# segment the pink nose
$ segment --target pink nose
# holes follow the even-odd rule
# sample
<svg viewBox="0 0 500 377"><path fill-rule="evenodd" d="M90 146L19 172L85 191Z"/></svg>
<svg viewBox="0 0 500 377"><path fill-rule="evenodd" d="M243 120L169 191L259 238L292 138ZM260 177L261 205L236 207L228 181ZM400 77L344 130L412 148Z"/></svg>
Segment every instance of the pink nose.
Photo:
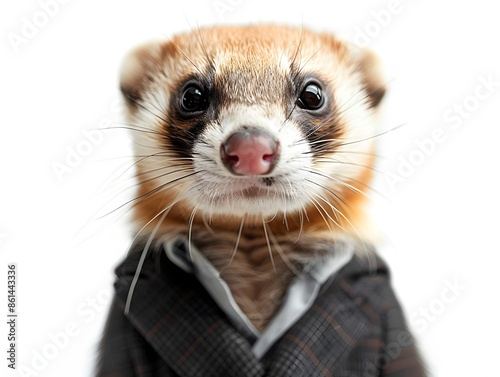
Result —
<svg viewBox="0 0 500 377"><path fill-rule="evenodd" d="M279 146L278 142L270 135L266 132L261 130L246 130L233 133L221 146L220 151L222 161L227 169L232 173L236 175L262 175L270 173L274 167L277 159Z"/></svg>

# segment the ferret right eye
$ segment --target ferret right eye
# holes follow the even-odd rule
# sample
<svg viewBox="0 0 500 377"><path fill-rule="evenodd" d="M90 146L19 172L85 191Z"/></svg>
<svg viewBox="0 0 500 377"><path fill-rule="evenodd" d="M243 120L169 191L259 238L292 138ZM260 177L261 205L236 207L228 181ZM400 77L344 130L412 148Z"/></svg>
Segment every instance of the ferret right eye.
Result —
<svg viewBox="0 0 500 377"><path fill-rule="evenodd" d="M321 88L318 84L310 83L303 90L301 94L297 100L297 104L300 108L310 110L316 110L320 109L323 105L325 101L322 92Z"/></svg>
<svg viewBox="0 0 500 377"><path fill-rule="evenodd" d="M207 94L199 86L195 85L189 85L184 91L181 98L181 103L180 103L182 110L189 113L202 111L208 109L209 102Z"/></svg>

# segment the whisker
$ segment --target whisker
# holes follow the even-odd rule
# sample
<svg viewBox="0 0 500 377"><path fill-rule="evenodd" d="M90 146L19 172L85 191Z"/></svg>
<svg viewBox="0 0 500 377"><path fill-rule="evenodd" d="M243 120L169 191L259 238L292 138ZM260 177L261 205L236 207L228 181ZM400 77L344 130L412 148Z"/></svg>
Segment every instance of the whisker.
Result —
<svg viewBox="0 0 500 377"><path fill-rule="evenodd" d="M391 132L395 131L400 128L407 125L407 123L403 123L390 129L374 135L369 137L357 140L346 142L338 145L338 146L342 146L349 145L365 141L379 137L387 134Z"/></svg>
<svg viewBox="0 0 500 377"><path fill-rule="evenodd" d="M113 196L116 197L124 193L129 190L141 185L143 182L139 181L138 178L144 175L150 174L157 171L169 169L177 167L186 167L183 169L178 169L174 172L189 172L190 165L184 164L178 164L168 165L158 168L149 170L139 173L135 172L133 176L129 177L125 180L126 179L121 179L125 173L136 164L132 164L132 165L128 167L110 182L108 183L107 188L103 190L103 193L113 190L118 186L124 186L125 182L133 181L134 183L122 189ZM97 212L98 212L110 202L113 198L103 205ZM163 174L156 177L157 178L171 174L168 172ZM151 157L154 155L144 157Z"/></svg>
<svg viewBox="0 0 500 377"><path fill-rule="evenodd" d="M298 76L312 59L316 56L323 47L324 46L321 46L309 57L295 73L294 78L293 76L293 81L297 81L296 80Z"/></svg>
<svg viewBox="0 0 500 377"><path fill-rule="evenodd" d="M335 182L345 187L346 187L352 191L362 195L371 200L373 199L365 192L347 183L346 180L348 180L361 186L365 187L382 198L390 202L390 200L387 196L383 194L378 190L377 190L370 185L357 179L350 177L344 175L337 172L334 177L324 174L317 170L313 169L300 169L308 172L319 175L327 179ZM340 196L335 195L339 200ZM330 191L331 195L334 192ZM337 178L345 178L343 179L339 179Z"/></svg>
<svg viewBox="0 0 500 377"><path fill-rule="evenodd" d="M140 195L134 198L129 200L106 214L98 218L103 218L117 211L127 205L135 201L146 198L147 197L152 195L157 192L174 183L176 183L182 180L198 174L198 172L195 172L188 174L165 183L153 189L146 193Z"/></svg>
<svg viewBox="0 0 500 377"><path fill-rule="evenodd" d="M278 132L281 132L283 129L287 121L289 120L297 106L297 102L296 104L295 102L292 108L283 121L280 126L278 130ZM291 145L295 145L293 142Z"/></svg>
<svg viewBox="0 0 500 377"><path fill-rule="evenodd" d="M320 199L326 203L327 203L330 208L333 212L333 216L335 217L335 220L331 218L331 217L328 212L328 211L324 210L327 215L340 229L345 230L343 226L340 224L341 220L338 215L339 215L343 218L345 218L345 216L342 211L331 203L325 198L323 196L316 193L313 193L313 195Z"/></svg>
<svg viewBox="0 0 500 377"><path fill-rule="evenodd" d="M311 180L309 179L305 179L305 181L313 184L321 188L329 193L339 201L345 205L347 205L339 196L338 194L337 194L327 187ZM301 170L309 172L307 169L301 169Z"/></svg>
<svg viewBox="0 0 500 377"><path fill-rule="evenodd" d="M180 46L175 43L171 38L167 36L168 39L183 56L198 72L201 76L204 76L204 72L201 71L198 67L186 54L180 47Z"/></svg>
<svg viewBox="0 0 500 377"><path fill-rule="evenodd" d="M297 276L299 275L299 272L290 260L279 244L271 229L269 229L269 235L272 242L275 248L283 261L294 275Z"/></svg>
<svg viewBox="0 0 500 377"><path fill-rule="evenodd" d="M211 216L209 214L205 213L203 213L202 216L202 220L205 227L210 233L211 235L216 236L216 232L212 229L211 224L211 220L213 219L207 219L207 216ZM192 187L195 189L201 185L199 185Z"/></svg>
<svg viewBox="0 0 500 377"><path fill-rule="evenodd" d="M119 156L100 159L100 161L110 161L124 159L137 159L151 157L158 157L158 156L162 157L167 161L180 161L182 160L191 161L194 159L191 157L177 157L177 155L173 153L165 151L161 151L153 154L131 155L125 155Z"/></svg>
<svg viewBox="0 0 500 377"><path fill-rule="evenodd" d="M154 157L162 157L162 162L174 161L170 158L165 158L168 156L163 155L163 152L158 152L148 155L144 156L140 158L136 161L131 164L128 168L123 171L119 177L123 176L128 170L147 159ZM176 166L184 166L182 165L167 165L161 168L168 168ZM147 173L139 173L135 176L139 176ZM177 159L174 160L177 161Z"/></svg>
<svg viewBox="0 0 500 377"><path fill-rule="evenodd" d="M329 223L322 212L318 206L318 204L317 200L308 195L309 199L310 199L311 203L316 209L320 215L327 226L330 232L334 232L333 231ZM325 211L324 209L323 207L323 211Z"/></svg>
<svg viewBox="0 0 500 377"><path fill-rule="evenodd" d="M290 231L289 226L287 219L287 213L286 208L283 213L283 222L285 225L286 230L289 231Z"/></svg>
<svg viewBox="0 0 500 377"><path fill-rule="evenodd" d="M338 154L356 154L370 156L379 159L387 159L388 157L383 156L379 154L370 152L355 151L341 150L337 150L333 153Z"/></svg>
<svg viewBox="0 0 500 377"><path fill-rule="evenodd" d="M397 130L407 125L407 123L403 123L399 125L377 134L364 138L356 140L347 140L340 138L334 138L322 139L310 141L305 138L295 143L291 144L293 146L306 144L313 145L321 144L338 143L333 146L330 146L331 149L353 144L369 140L385 135L389 133ZM372 154L368 152L354 151L350 152L346 151L339 151L335 150L334 153L356 153L363 154L372 155L376 157L383 157L376 154ZM314 151L310 151L309 153L314 155Z"/></svg>
<svg viewBox="0 0 500 377"><path fill-rule="evenodd" d="M147 182L153 180L167 176L171 174L182 172L188 172L192 170L187 166L183 169L179 169L165 173L159 175L142 181L138 180L137 178L143 175L151 173L158 170L168 169L172 167L179 166L185 166L183 165L170 165L172 166L167 166L147 171L140 173L136 173L135 176L129 179L134 181L134 184L128 186L123 189L116 194L115 197L120 195ZM121 183L117 180L125 173L122 173L116 180L113 184L109 186L108 190L110 190L115 186Z"/></svg>
<svg viewBox="0 0 500 377"><path fill-rule="evenodd" d="M278 213L279 212L275 212L274 215L269 219L265 221L268 223L270 223L277 217Z"/></svg>
<svg viewBox="0 0 500 377"><path fill-rule="evenodd" d="M363 253L367 259L369 264L369 266L376 266L376 259L373 254L368 251L368 248L365 241L361 236L358 230L351 222L343 213L339 211L339 213L344 219L356 235L358 240L362 243L363 247ZM317 196L331 207L333 211L338 211L338 209L333 206L328 200L321 196Z"/></svg>
<svg viewBox="0 0 500 377"><path fill-rule="evenodd" d="M303 205L298 212L300 226L299 227L299 231L296 239L293 243L297 243L300 239L302 235L304 226L304 212L306 216L307 218L307 213L305 213L306 210L305 209Z"/></svg>
<svg viewBox="0 0 500 377"><path fill-rule="evenodd" d="M136 174L136 177L140 177L146 175L162 170L167 169L178 168L182 167L182 169L177 169L154 178L153 179L159 178L166 175L173 173L182 172L192 170L192 166L190 164L180 163L176 164L168 165L153 169L144 171ZM143 180L140 184L144 184Z"/></svg>
<svg viewBox="0 0 500 377"><path fill-rule="evenodd" d="M141 102L135 98L130 96L131 95L127 95L127 98L136 105L142 109L156 118L160 120L165 124L169 123L166 119L159 115L155 113L145 106L143 103L145 103L150 106L151 106L162 113L163 113L161 110L156 108L152 103L141 100Z"/></svg>
<svg viewBox="0 0 500 377"><path fill-rule="evenodd" d="M225 270L232 262L233 261L237 251L242 233L243 228L244 224L245 216L243 216L241 222L236 241L236 243L230 255L229 259L225 265L221 270L218 276L222 275Z"/></svg>
<svg viewBox="0 0 500 377"><path fill-rule="evenodd" d="M124 311L124 315L128 316L130 309L131 303L135 289L137 283L144 263L150 247L157 232L170 210L176 202L174 202L169 206L164 209L160 212L154 217L145 225L141 229L134 238L134 242L139 234L153 221L161 214L162 215L149 237L144 247L132 281L128 293Z"/></svg>
<svg viewBox="0 0 500 377"><path fill-rule="evenodd" d="M264 218L262 218L262 221L264 232L265 237L268 248L270 259L273 269L273 270L275 273L277 272L272 253L272 249L271 247L269 238L267 230L267 225Z"/></svg>
<svg viewBox="0 0 500 377"><path fill-rule="evenodd" d="M195 206L190 216L188 224L188 249L190 258L192 258L192 229L195 216L198 209L198 208L199 207Z"/></svg>
<svg viewBox="0 0 500 377"><path fill-rule="evenodd" d="M122 129L139 132L158 135L163 136L166 134L159 131L156 131L152 129L145 127L144 126L142 130L139 126L121 122L114 122L117 124L123 124L123 126L102 127L101 130L113 130Z"/></svg>
<svg viewBox="0 0 500 377"><path fill-rule="evenodd" d="M336 220L334 220L324 208L323 206L322 206L318 203L325 212L325 213L330 220L341 229L344 230L346 229L341 225L340 226L340 221L338 217L337 218L337 214L341 216L344 219L348 221L345 215L325 198L322 196L318 194L311 194L313 195L319 199L324 202L330 207L333 212L333 213L336 218Z"/></svg>
<svg viewBox="0 0 500 377"><path fill-rule="evenodd" d="M317 171L309 170L305 170L311 173L320 175L345 187L358 194L362 195L368 199L373 200L366 192L349 184L344 180L335 178L321 173ZM343 178L357 184L365 187L389 202L390 202L390 199L379 191L364 182L360 181L356 179L339 174L336 174L336 177ZM341 200L339 196L329 189L319 184L316 184L326 190L331 194L335 196L339 200ZM343 201L341 202L345 205L348 205Z"/></svg>
<svg viewBox="0 0 500 377"><path fill-rule="evenodd" d="M388 202L391 202L391 199L378 190L373 187L365 182L349 177L346 176L342 174L336 174L337 177L350 181L364 187L369 190L375 194L376 194ZM360 190L360 194L361 193L371 200L371 199L367 193ZM339 183L340 183L344 181L340 180Z"/></svg>
<svg viewBox="0 0 500 377"><path fill-rule="evenodd" d="M386 175L386 172L383 171L373 166L357 163L349 161L345 161L337 159L330 157L320 157L319 159L315 160L316 163L335 164L347 165L359 167L368 169L369 170L373 171L382 175ZM296 159L307 158L305 157L297 157Z"/></svg>
<svg viewBox="0 0 500 377"><path fill-rule="evenodd" d="M295 66L297 59L299 56L299 52L300 54L302 53L301 48L303 42L304 30L303 26L302 24L301 33L299 39L299 41L296 47L296 50L293 58L290 64L290 70L293 71L293 67Z"/></svg>
<svg viewBox="0 0 500 377"><path fill-rule="evenodd" d="M211 60L207 50L202 38L201 33L201 31L198 22L197 23L197 36L198 42L203 52L204 56L206 60L207 65L214 71L215 71L215 68L214 63L212 59Z"/></svg>
<svg viewBox="0 0 500 377"><path fill-rule="evenodd" d="M341 154L350 155L349 154L366 156L375 158L379 160L386 160L389 158L376 153L359 151L338 150L335 148L339 145L328 145L329 142L341 140L339 139L330 139L323 141L318 141L314 142L315 144L310 145L321 144L325 144L321 151L322 152L329 152L335 155ZM317 151L311 150L306 152L302 152L302 155L294 157L294 159L310 159L310 155L314 155ZM294 145L307 144L311 144L306 141L302 141ZM321 156L321 158L329 158L325 156Z"/></svg>
<svg viewBox="0 0 500 377"><path fill-rule="evenodd" d="M379 86L370 91L371 92L366 92L365 90L361 90L357 92L352 96L348 99L340 106L337 109L339 115L342 114L348 110L353 106L359 102L364 100L368 98L373 94L382 89L386 89L389 85L393 83L394 79L393 79L384 84ZM358 101L346 109L345 108L343 111L339 111L344 107L354 98L358 95L361 93L364 96Z"/></svg>
<svg viewBox="0 0 500 377"><path fill-rule="evenodd" d="M358 194L359 194L363 193L360 190L344 181L335 178L331 176L325 174L313 168L311 168L306 170L310 173L315 174L323 177L329 180L342 184L343 186L348 188L354 192ZM305 170L307 169L302 169L300 170Z"/></svg>

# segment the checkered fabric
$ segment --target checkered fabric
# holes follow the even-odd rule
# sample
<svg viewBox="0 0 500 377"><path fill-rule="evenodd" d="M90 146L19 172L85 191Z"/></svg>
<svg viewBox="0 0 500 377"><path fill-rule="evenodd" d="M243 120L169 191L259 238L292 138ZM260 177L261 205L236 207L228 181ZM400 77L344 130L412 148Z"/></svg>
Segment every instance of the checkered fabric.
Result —
<svg viewBox="0 0 500 377"><path fill-rule="evenodd" d="M123 315L127 296L142 250L139 245L117 269L116 293L101 344L99 361L95 375L99 377L208 377L213 376L226 377L300 377L372 377L376 376L399 377L422 377L426 375L411 335L407 330L400 307L390 286L387 266L378 258L376 268L370 268L363 258L355 257L331 280L325 285L311 308L273 346L260 361L252 354L250 341L235 329L194 276L185 272L169 261L163 252L150 254L146 259L136 287L128 316Z"/></svg>

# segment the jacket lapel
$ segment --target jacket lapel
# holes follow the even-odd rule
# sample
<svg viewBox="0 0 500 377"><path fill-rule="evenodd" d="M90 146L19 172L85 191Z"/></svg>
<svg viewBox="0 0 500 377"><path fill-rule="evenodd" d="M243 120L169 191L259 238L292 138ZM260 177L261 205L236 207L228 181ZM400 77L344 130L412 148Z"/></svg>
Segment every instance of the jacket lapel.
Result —
<svg viewBox="0 0 500 377"><path fill-rule="evenodd" d="M335 278L326 284L310 310L271 348L262 361L267 365L267 377L304 376L365 376L378 374L366 371L366 362L376 365L381 338L383 338L380 314L380 308L371 306L363 297L372 297L378 293L372 291L377 285L369 281L362 287L363 295L352 284L362 276L381 276L387 273L385 264L377 258L376 268L371 268L367 262L355 256L349 264L345 266ZM380 300L380 306L385 306L385 300Z"/></svg>
<svg viewBox="0 0 500 377"><path fill-rule="evenodd" d="M140 277L135 288L128 317L133 325L160 356L179 376L201 376L205 377L227 375L255 377L264 375L264 366L253 356L250 343L234 329L225 316L193 276L183 271L168 260L162 252L156 256L159 261L156 265L152 255L147 257L142 269ZM117 298L124 305L140 256L140 251L130 255L121 266L117 268L118 281Z"/></svg>
<svg viewBox="0 0 500 377"><path fill-rule="evenodd" d="M324 376L334 376L334 371L354 348L366 329L367 321L361 314L359 308L350 300L344 299L345 295L340 290L332 288L318 297L314 305L283 337L265 356L264 363L267 359L269 364L266 376L274 377L319 375Z"/></svg>

